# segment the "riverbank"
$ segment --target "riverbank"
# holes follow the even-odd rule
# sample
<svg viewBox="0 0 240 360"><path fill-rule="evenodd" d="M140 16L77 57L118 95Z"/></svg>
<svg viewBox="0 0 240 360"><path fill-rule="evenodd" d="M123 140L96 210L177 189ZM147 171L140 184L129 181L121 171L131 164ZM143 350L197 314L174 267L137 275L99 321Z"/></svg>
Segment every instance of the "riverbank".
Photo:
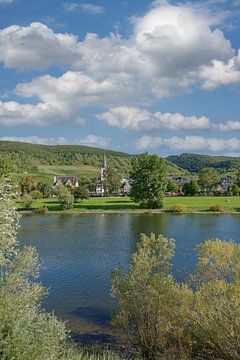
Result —
<svg viewBox="0 0 240 360"><path fill-rule="evenodd" d="M49 213L74 214L111 213L157 213L174 212L173 209L174 205L181 204L185 207L184 213L216 213L216 211L211 211L211 207L215 205L219 205L220 211L217 212L228 214L229 213L240 213L240 197L217 197L212 196L208 197L165 197L162 209L143 209L137 204L131 201L129 197L108 197L90 198L81 202L79 201L75 203L73 208L68 210L61 210L57 198L45 199L41 199L33 202L31 210L26 211L19 200L16 203L17 210L21 212L36 212L39 208L47 207Z"/></svg>

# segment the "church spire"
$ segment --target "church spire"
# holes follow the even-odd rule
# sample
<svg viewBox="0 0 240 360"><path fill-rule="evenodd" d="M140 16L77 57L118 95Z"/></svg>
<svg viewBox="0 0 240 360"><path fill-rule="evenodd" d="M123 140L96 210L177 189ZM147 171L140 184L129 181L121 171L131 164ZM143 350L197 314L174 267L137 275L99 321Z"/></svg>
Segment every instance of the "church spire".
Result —
<svg viewBox="0 0 240 360"><path fill-rule="evenodd" d="M106 156L104 153L102 162L101 175L101 181L102 181L106 180L107 176L107 165Z"/></svg>

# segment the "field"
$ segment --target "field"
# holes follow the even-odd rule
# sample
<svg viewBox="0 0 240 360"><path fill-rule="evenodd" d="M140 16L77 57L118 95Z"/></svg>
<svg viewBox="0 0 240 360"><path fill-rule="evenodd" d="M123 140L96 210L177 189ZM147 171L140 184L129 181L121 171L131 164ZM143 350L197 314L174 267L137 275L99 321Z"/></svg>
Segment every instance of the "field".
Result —
<svg viewBox="0 0 240 360"><path fill-rule="evenodd" d="M164 204L163 211L170 211L174 204L185 204L188 212L197 211L209 211L209 209L212 205L219 204L224 212L228 212L232 211L236 211L240 212L240 197L166 197L164 200ZM89 211L95 212L102 211L122 211L141 210L138 204L136 204L127 197L102 197L98 198L91 198L82 202L79 201L75 203L74 208L63 213L75 213ZM59 204L56 198L52 199L46 199L38 200L34 202L32 208L35 209L40 208L44 206L48 207L49 211L57 211L61 212ZM16 204L19 210L23 210L21 202L18 201Z"/></svg>

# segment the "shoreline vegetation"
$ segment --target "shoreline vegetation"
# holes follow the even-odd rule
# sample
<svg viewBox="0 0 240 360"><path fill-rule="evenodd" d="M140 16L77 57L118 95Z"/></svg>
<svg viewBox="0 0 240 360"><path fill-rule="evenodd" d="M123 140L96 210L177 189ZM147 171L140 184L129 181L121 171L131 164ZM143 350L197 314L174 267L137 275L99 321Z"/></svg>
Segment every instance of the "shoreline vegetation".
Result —
<svg viewBox="0 0 240 360"><path fill-rule="evenodd" d="M30 209L28 210L24 209L21 201L16 201L16 207L19 212L26 214L38 213L51 214L64 214L79 215L83 214L120 213L120 214L127 213L139 214L144 213L171 213L194 214L240 214L240 196L196 196L194 197L165 197L164 200L162 209L148 209L142 208L137 204L131 201L129 197L108 197L90 198L82 202L80 201L74 203L74 207L72 209L64 210L61 209L59 202L57 198L41 199L34 201ZM40 211L45 208L45 211Z"/></svg>

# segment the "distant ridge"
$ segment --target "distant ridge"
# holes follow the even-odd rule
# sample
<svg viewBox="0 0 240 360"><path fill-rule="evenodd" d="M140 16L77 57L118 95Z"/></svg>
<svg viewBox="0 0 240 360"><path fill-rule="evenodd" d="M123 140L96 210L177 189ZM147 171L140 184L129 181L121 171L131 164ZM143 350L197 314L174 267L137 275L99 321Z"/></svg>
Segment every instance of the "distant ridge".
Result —
<svg viewBox="0 0 240 360"><path fill-rule="evenodd" d="M202 155L187 153L183 153L185 154L168 156L166 159L170 162L192 173L196 173L203 168L209 167L225 171L235 171L240 169L240 157L218 156Z"/></svg>
<svg viewBox="0 0 240 360"><path fill-rule="evenodd" d="M107 158L107 162L108 166L114 168L122 175L128 174L131 167L131 160L133 155L123 152L79 145L43 145L20 142L4 141L0 141L0 155L10 156L14 160L17 165L16 173L15 174L17 178L26 174L33 176L37 181L50 181L54 175L65 175L81 177L98 177L101 165L103 153ZM186 175L186 171L173 164L168 163L168 171L169 175L180 176Z"/></svg>

